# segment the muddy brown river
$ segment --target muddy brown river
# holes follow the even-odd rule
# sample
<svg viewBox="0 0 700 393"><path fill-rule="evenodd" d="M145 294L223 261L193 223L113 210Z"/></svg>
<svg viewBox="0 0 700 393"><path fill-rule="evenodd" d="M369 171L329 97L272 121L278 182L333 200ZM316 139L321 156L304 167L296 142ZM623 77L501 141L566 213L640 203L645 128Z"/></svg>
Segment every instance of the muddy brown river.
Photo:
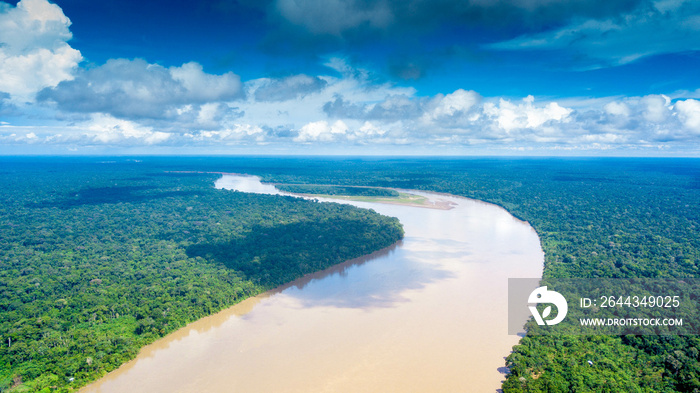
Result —
<svg viewBox="0 0 700 393"><path fill-rule="evenodd" d="M141 350L136 358L80 392L242 392L246 393L387 392L497 392L504 377L504 359L520 338L507 333L507 282L509 277L542 277L543 255L537 234L527 223L517 220L500 207L468 199L428 193L415 192L443 205L450 202L453 208L449 210L377 203L341 201L401 219L406 236L400 243L367 257L347 262L250 299L214 315L195 322ZM250 192L279 193L273 186L260 183L257 177L225 175L216 183L216 187Z"/></svg>

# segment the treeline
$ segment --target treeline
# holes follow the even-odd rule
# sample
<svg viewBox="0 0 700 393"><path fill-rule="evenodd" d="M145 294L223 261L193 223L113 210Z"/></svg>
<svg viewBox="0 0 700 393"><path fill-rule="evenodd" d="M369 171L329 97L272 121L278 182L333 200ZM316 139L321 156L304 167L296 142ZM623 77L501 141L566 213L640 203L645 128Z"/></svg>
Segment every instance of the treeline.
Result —
<svg viewBox="0 0 700 393"><path fill-rule="evenodd" d="M36 161L5 159L0 163L0 274L0 391L71 391L95 379L135 356L142 346L197 319L297 277L388 246L404 235L398 220L350 206L306 201L298 198L249 194L212 188L217 174L165 174L160 166L132 161L108 162L92 159L46 159Z"/></svg>
<svg viewBox="0 0 700 393"><path fill-rule="evenodd" d="M358 196L377 197L398 197L400 193L395 190L390 189L367 187L349 187L337 186L315 185L289 184L277 184L276 187L280 190L285 192L302 194L323 195Z"/></svg>
<svg viewBox="0 0 700 393"><path fill-rule="evenodd" d="M261 175L266 182L281 182L360 185L364 186L410 188L451 193L495 203L504 207L517 217L529 221L539 234L545 254L545 277L699 277L700 262L700 160L648 158L550 159L306 159L295 165L291 159L273 158L264 163L236 161L240 171ZM508 357L507 364L511 371L503 386L504 392L700 392L700 341L697 336L541 336L528 334Z"/></svg>

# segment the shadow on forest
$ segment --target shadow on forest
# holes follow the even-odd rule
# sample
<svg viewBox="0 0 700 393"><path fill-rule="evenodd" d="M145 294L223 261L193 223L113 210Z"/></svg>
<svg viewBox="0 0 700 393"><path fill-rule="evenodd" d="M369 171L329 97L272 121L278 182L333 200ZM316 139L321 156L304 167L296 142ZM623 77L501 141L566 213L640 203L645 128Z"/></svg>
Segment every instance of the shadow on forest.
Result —
<svg viewBox="0 0 700 393"><path fill-rule="evenodd" d="M378 238L361 239L368 229L364 222L356 220L330 220L321 222L304 221L270 226L256 225L244 236L235 238L223 243L203 243L190 246L186 251L188 256L201 258L221 263L230 268L244 273L248 278L267 286L276 286L290 281L305 274L323 269L343 261L361 256L372 251L380 242Z"/></svg>
<svg viewBox="0 0 700 393"><path fill-rule="evenodd" d="M185 250L189 257L200 257L212 262L219 263L245 274L246 278L270 288L274 288L273 293L281 292L291 288L287 295L295 297L306 307L323 306L350 308L389 307L405 300L401 295L406 290L422 288L429 283L452 277L453 273L432 264L426 264L421 257L413 258L406 254L400 259L383 264L369 264L383 258L390 258L397 252L403 254L402 240L371 254L374 250L392 242L380 239L382 234L375 231L368 233L359 229L367 226L360 221L302 222L269 227L257 226L245 236L223 243L192 245ZM349 278L349 271L366 264L362 270ZM300 291L313 281L320 281L311 289ZM420 255L413 250L410 255Z"/></svg>
<svg viewBox="0 0 700 393"><path fill-rule="evenodd" d="M147 192L158 187L152 186L116 186L112 187L88 188L67 194L65 198L49 201L36 202L28 203L26 206L30 208L50 208L54 207L62 209L67 209L78 206L85 205L113 204L120 203L141 202L169 197L198 195L200 192L192 191L179 191Z"/></svg>

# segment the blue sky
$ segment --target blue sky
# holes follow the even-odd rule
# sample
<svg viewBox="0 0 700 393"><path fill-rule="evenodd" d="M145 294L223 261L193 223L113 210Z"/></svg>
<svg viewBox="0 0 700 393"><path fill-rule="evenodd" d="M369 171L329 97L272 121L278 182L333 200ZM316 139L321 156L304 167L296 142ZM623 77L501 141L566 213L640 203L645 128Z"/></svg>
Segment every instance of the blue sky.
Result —
<svg viewBox="0 0 700 393"><path fill-rule="evenodd" d="M0 4L0 154L322 154L571 155L700 156L700 2L688 0L507 0L219 0L192 2L164 1L25 0Z"/></svg>

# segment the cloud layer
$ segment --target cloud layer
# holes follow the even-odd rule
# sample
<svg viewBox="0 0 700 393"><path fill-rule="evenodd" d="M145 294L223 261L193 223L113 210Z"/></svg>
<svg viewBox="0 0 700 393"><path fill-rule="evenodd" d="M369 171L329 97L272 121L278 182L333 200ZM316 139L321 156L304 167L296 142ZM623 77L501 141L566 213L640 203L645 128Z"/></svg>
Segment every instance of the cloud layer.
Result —
<svg viewBox="0 0 700 393"><path fill-rule="evenodd" d="M387 84L375 84L365 70L348 70L341 59L328 62L346 73L341 77L299 75L285 78L248 81L243 90L233 76L203 76L201 69L192 64L170 69L135 61L119 60L104 66L89 76L80 76L71 82L62 82L57 88L43 91L64 112L82 112L86 117L60 132L27 128L0 127L0 138L7 143L125 146L274 146L293 151L303 146L383 146L389 150L402 146L418 146L437 153L443 147L506 149L572 149L576 150L639 149L668 149L700 145L700 101L692 98L674 99L664 95L588 99L538 100L531 96L520 98L483 97L478 92L458 89L448 94L418 96L415 91ZM187 80L218 80L217 88L204 92L185 85ZM119 77L108 83L97 77L116 65L120 65Z"/></svg>
<svg viewBox="0 0 700 393"><path fill-rule="evenodd" d="M38 101L55 103L59 109L64 111L90 113L99 112L130 119L139 119L144 118L161 119L174 118L186 111L188 105L199 105L212 102L229 101L242 97L240 77L230 72L222 75L205 74L200 64L188 63L178 67L166 68L156 64L149 64L143 60L114 59L101 66L81 72L74 80L60 82L56 87L43 89L38 95Z"/></svg>
<svg viewBox="0 0 700 393"><path fill-rule="evenodd" d="M49 146L77 149L92 147L129 148L133 147L210 148L249 146L286 152L309 152L304 148L329 148L339 153L376 145L391 153L408 146L427 153L441 153L445 148L484 149L595 150L620 149L690 149L700 155L700 91L636 96L553 98L527 96L511 97L487 96L464 87L436 94L420 95L415 88L397 85L367 68L357 67L344 55L323 57L312 72L244 80L234 72L210 73L197 61L174 66L165 66L142 59L111 59L101 64L81 64L81 53L69 45L71 23L58 6L44 0L21 0L16 7L0 4L0 145ZM698 37L700 19L689 17L700 10L696 2L669 0L661 2L571 0L565 3L547 0L495 1L416 0L412 2L351 0L323 2L322 8L316 0L275 0L269 7L289 28L343 40L362 30L395 34L408 26L429 25L443 21L485 23L500 15L518 23L518 29L537 31L490 46L499 50L555 50L597 53L590 63L607 62L620 64L665 50L695 49L699 41L683 42L684 37ZM648 46L639 45L639 36L648 29L658 33ZM554 22L557 28L544 29Z"/></svg>

